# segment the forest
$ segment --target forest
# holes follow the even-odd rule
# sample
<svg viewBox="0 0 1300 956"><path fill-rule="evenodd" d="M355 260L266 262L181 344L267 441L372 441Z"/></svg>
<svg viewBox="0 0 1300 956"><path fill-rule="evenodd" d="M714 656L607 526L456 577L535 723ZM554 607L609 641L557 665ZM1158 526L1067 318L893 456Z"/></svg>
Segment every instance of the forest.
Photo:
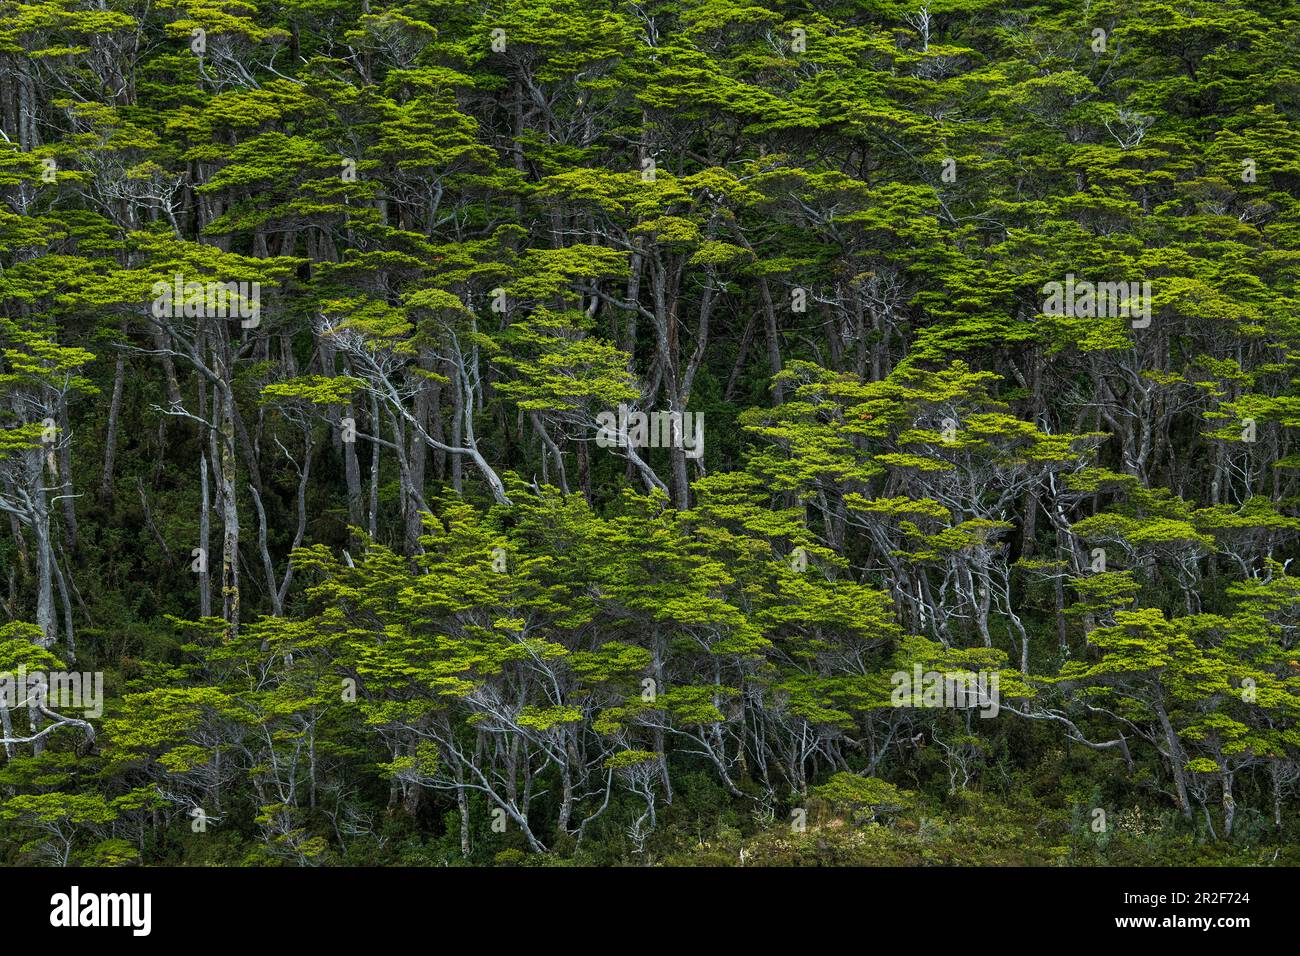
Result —
<svg viewBox="0 0 1300 956"><path fill-rule="evenodd" d="M0 0L0 865L61 867L1300 865L1300 5L1272 0Z"/></svg>

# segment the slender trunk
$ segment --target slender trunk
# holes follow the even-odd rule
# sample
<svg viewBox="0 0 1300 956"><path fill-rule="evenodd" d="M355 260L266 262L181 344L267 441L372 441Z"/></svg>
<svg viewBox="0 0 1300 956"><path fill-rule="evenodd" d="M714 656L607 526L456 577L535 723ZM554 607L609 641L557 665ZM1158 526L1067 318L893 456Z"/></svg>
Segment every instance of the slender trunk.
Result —
<svg viewBox="0 0 1300 956"><path fill-rule="evenodd" d="M79 540L72 472L70 428L66 397L60 402L59 415L59 427L61 439L57 449L57 459L60 475L60 502L67 534L66 546L75 554L79 548Z"/></svg>
<svg viewBox="0 0 1300 956"><path fill-rule="evenodd" d="M223 376L221 399L221 497L223 517L222 591L223 597L223 618L227 623L230 636L237 636L240 616L239 547L240 527L237 503L235 434L233 409L234 399L233 389Z"/></svg>
<svg viewBox="0 0 1300 956"><path fill-rule="evenodd" d="M1224 814L1224 827L1225 839L1230 839L1232 835L1236 811L1236 803L1233 791L1234 773L1226 771L1221 774L1222 790L1222 802Z"/></svg>
<svg viewBox="0 0 1300 956"><path fill-rule="evenodd" d="M765 333L770 372L773 377L772 395L774 405L781 405L784 401L784 385L774 378L781 371L782 362L779 333L775 308L768 281L765 277L760 279L759 286L763 305L765 324Z"/></svg>
<svg viewBox="0 0 1300 956"><path fill-rule="evenodd" d="M119 422L124 389L126 363L124 353L119 352L116 359L113 390L109 408L105 444L104 461L99 490L99 499L103 505L111 504L113 497L113 475L117 450Z"/></svg>
<svg viewBox="0 0 1300 956"><path fill-rule="evenodd" d="M207 454L201 452L200 465L200 482L201 506L199 525L199 545L202 561L199 573L200 605L200 613L203 618L212 616L211 579L208 557L210 553L210 507L209 468Z"/></svg>
<svg viewBox="0 0 1300 956"><path fill-rule="evenodd" d="M1188 794L1182 748L1179 740L1162 702L1156 700L1154 709L1160 723L1169 751L1169 757L1180 811L1189 823L1193 812Z"/></svg>
<svg viewBox="0 0 1300 956"><path fill-rule="evenodd" d="M380 479L380 456L381 448L378 440L382 427L379 416L378 399L372 394L370 408L370 419L369 426L376 440L371 443L370 479L368 521L367 527L369 535L374 538L377 534L379 485Z"/></svg>

